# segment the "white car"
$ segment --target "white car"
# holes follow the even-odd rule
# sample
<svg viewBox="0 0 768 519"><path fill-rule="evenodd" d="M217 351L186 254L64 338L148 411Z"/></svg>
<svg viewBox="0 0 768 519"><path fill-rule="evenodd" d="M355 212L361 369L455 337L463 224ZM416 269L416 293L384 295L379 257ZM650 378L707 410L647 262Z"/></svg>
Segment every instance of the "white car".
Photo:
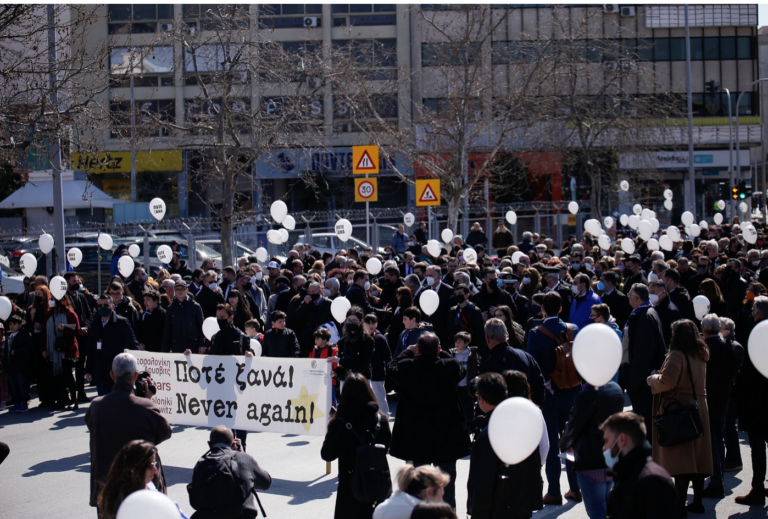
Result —
<svg viewBox="0 0 768 519"><path fill-rule="evenodd" d="M350 237L347 242L343 242L337 237L335 233L312 233L312 249L323 253L328 252L332 254L336 254L341 249L355 248L362 252L370 246L366 243L354 237ZM305 243L305 236L301 234L296 242ZM379 252L383 252L383 248L379 248Z"/></svg>
<svg viewBox="0 0 768 519"><path fill-rule="evenodd" d="M0 262L0 268L2 268L2 281L0 285L2 288L2 295L12 295L24 293L24 276L12 269L3 262Z"/></svg>

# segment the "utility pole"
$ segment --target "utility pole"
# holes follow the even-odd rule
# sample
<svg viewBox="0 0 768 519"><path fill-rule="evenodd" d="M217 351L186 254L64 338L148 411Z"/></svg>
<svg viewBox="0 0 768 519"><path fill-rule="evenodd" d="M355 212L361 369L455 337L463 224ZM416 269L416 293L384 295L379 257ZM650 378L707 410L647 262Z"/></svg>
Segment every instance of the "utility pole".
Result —
<svg viewBox="0 0 768 519"><path fill-rule="evenodd" d="M690 31L689 22L689 9L687 3L685 6L685 34L686 56L686 74L687 96L688 122L688 181L683 183L685 187L684 204L686 209L696 215L695 204L695 181L694 158L693 133L693 117L692 94L691 69Z"/></svg>
<svg viewBox="0 0 768 519"><path fill-rule="evenodd" d="M136 48L132 46L130 57L130 101L131 123L131 202L137 202L137 192L136 155L136 147L135 124L136 126L135 116L134 75L134 63Z"/></svg>
<svg viewBox="0 0 768 519"><path fill-rule="evenodd" d="M54 233L56 257L56 265L55 272L62 273L66 271L66 262L63 199L63 190L61 166L61 154L60 139L58 135L59 127L59 107L57 91L58 86L56 64L57 59L56 50L56 26L54 8L54 4L49 4L47 8L48 34L48 57L50 66L49 79L50 86L49 98L54 120L54 133L49 140L49 161L51 165L53 180Z"/></svg>

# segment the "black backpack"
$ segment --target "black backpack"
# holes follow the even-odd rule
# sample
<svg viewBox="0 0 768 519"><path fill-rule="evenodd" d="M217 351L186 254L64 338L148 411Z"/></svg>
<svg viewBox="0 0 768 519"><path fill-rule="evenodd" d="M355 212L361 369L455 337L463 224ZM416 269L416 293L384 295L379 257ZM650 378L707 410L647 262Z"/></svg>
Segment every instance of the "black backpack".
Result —
<svg viewBox="0 0 768 519"><path fill-rule="evenodd" d="M387 459L387 447L375 444L376 438L381 427L378 417L374 433L366 430L362 438L354 429L351 424L337 415L335 419L341 421L362 445L357 448L355 465L350 478L350 488L355 499L365 503L380 503L389 497L392 493L391 477ZM370 437L370 441L365 440Z"/></svg>
<svg viewBox="0 0 768 519"><path fill-rule="evenodd" d="M228 452L222 448L207 452L198 462L194 468L192 482L187 487L190 505L197 511L215 511L222 515L238 513L242 508L250 492L247 483L240 478L238 465L235 459L236 451Z"/></svg>

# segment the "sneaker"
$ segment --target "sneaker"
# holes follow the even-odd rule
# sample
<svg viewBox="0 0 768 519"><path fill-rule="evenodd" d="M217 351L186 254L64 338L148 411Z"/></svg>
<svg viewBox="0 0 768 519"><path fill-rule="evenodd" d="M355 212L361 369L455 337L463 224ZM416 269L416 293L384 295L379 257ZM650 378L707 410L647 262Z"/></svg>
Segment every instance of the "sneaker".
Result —
<svg viewBox="0 0 768 519"><path fill-rule="evenodd" d="M561 495L551 495L547 493L543 496L542 500L544 505L563 505L563 499Z"/></svg>
<svg viewBox="0 0 768 519"><path fill-rule="evenodd" d="M710 498L721 499L725 497L724 487L716 487L711 485L703 490L702 495L703 498Z"/></svg>
<svg viewBox="0 0 768 519"><path fill-rule="evenodd" d="M19 404L15 404L10 408L7 410L10 412L17 412L20 406Z"/></svg>
<svg viewBox="0 0 768 519"><path fill-rule="evenodd" d="M25 404L20 404L20 406L17 411L17 412L22 413L29 411L29 409L27 405Z"/></svg>
<svg viewBox="0 0 768 519"><path fill-rule="evenodd" d="M747 494L743 496L736 497L734 501L738 504L751 506L752 505L765 506L765 493L757 491L753 489Z"/></svg>
<svg viewBox="0 0 768 519"><path fill-rule="evenodd" d="M582 502L582 495L580 491L574 491L570 490L563 495L567 499L572 500L579 503Z"/></svg>
<svg viewBox="0 0 768 519"><path fill-rule="evenodd" d="M734 472L739 471L743 469L743 464L740 460L736 462L726 462L723 468L724 472Z"/></svg>

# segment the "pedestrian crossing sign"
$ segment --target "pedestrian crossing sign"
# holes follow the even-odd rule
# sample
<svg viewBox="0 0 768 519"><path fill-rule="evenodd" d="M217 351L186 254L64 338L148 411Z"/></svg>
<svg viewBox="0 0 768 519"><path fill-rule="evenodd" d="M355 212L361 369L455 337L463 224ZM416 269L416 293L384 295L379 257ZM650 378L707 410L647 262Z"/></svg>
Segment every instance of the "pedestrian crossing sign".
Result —
<svg viewBox="0 0 768 519"><path fill-rule="evenodd" d="M441 201L440 188L440 180L436 179L424 179L420 180L416 180L416 206L439 206Z"/></svg>
<svg viewBox="0 0 768 519"><path fill-rule="evenodd" d="M353 174L379 174L379 146L353 146Z"/></svg>

